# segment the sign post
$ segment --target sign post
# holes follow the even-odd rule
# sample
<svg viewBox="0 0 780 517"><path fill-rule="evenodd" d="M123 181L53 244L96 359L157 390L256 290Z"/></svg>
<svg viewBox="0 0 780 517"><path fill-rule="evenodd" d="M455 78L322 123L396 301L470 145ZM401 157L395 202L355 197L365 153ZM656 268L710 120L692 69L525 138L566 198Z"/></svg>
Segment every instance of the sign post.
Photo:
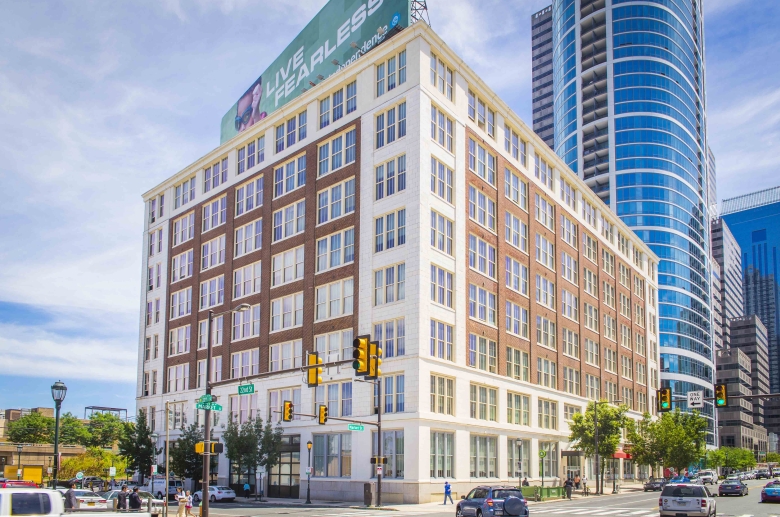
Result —
<svg viewBox="0 0 780 517"><path fill-rule="evenodd" d="M687 404L688 408L693 409L704 408L704 391L692 391L687 393Z"/></svg>
<svg viewBox="0 0 780 517"><path fill-rule="evenodd" d="M544 486L544 459L547 455L546 451L540 449L539 454L540 462L541 484L542 489Z"/></svg>

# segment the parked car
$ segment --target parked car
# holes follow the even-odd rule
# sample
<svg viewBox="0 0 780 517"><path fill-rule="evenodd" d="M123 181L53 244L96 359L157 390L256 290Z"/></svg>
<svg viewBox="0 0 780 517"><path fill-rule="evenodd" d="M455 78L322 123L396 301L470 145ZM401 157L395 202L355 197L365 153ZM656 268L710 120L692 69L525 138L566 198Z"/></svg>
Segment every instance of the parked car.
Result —
<svg viewBox="0 0 780 517"><path fill-rule="evenodd" d="M70 479L66 482L66 487L69 487L72 483L79 487L88 488L92 488L96 491L103 491L106 487L107 483L101 478L96 476L85 476L83 479L79 480L74 477Z"/></svg>
<svg viewBox="0 0 780 517"><path fill-rule="evenodd" d="M726 481L732 481L736 480L737 481L741 481L742 479L742 477L737 473L733 474L730 474L726 479Z"/></svg>
<svg viewBox="0 0 780 517"><path fill-rule="evenodd" d="M107 507L105 498L103 497L101 493L85 489L74 489L74 493L78 501L80 509L91 508L99 508L106 509ZM57 490L62 496L64 500L65 494L69 489L63 488L58 488Z"/></svg>
<svg viewBox="0 0 780 517"><path fill-rule="evenodd" d="M148 500L152 498L152 507L151 512L153 516L162 514L165 503L163 499L155 498L150 492L138 490L138 492L143 504L141 509L146 510L148 507ZM114 508L114 502L117 498L121 490L113 490L102 493L102 495L106 502L106 507L110 509Z"/></svg>
<svg viewBox="0 0 780 517"><path fill-rule="evenodd" d="M0 479L0 488L40 488L39 485L32 481L18 480Z"/></svg>
<svg viewBox="0 0 780 517"><path fill-rule="evenodd" d="M742 481L738 480L729 480L724 482L719 486L718 493L719 496L733 495L737 495L742 496L748 495L748 487Z"/></svg>
<svg viewBox="0 0 780 517"><path fill-rule="evenodd" d="M756 470L756 479L769 479L773 476L772 475L769 469L761 468L763 469L760 469Z"/></svg>
<svg viewBox="0 0 780 517"><path fill-rule="evenodd" d="M702 483L703 484L708 484L712 485L717 484L718 480L718 475L713 471L707 470L700 471L698 476Z"/></svg>
<svg viewBox="0 0 780 517"><path fill-rule="evenodd" d="M663 490L659 500L660 517L715 517L716 513L716 503L715 499L705 486L686 484L668 484Z"/></svg>
<svg viewBox="0 0 780 517"><path fill-rule="evenodd" d="M773 480L768 483L762 488L761 495L761 502L780 502L780 480Z"/></svg>
<svg viewBox="0 0 780 517"><path fill-rule="evenodd" d="M235 500L236 494L234 490L225 486L209 486L209 499L211 502L222 501L226 500L231 501ZM193 494L193 502L199 502L203 497L202 490L199 490Z"/></svg>
<svg viewBox="0 0 780 517"><path fill-rule="evenodd" d="M494 486L486 485L473 488L467 496L462 496L456 507L456 517L492 517L496 515L515 516L521 516L528 517L529 511L527 503L519 488L508 486Z"/></svg>
<svg viewBox="0 0 780 517"><path fill-rule="evenodd" d="M665 479L661 478L660 479L656 479L645 482L643 487L645 492L650 491L661 491L666 484L667 483Z"/></svg>

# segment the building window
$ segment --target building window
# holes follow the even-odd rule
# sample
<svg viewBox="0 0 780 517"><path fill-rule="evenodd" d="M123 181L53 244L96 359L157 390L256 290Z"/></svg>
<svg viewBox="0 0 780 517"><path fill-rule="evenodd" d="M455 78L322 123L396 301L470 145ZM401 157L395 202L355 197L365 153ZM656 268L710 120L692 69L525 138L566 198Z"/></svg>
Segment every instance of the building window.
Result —
<svg viewBox="0 0 780 517"><path fill-rule="evenodd" d="M176 246L194 238L194 226L195 214L192 212L175 220L173 224L173 246Z"/></svg>
<svg viewBox="0 0 780 517"><path fill-rule="evenodd" d="M547 475L556 476L559 471L558 461L558 441L553 441L545 442L539 441L538 444L539 450L546 453L544 458L540 458L539 461L540 472L544 471Z"/></svg>
<svg viewBox="0 0 780 517"><path fill-rule="evenodd" d="M431 383L431 412L455 416L454 399L454 392L455 380L453 379L432 374L430 377Z"/></svg>
<svg viewBox="0 0 780 517"><path fill-rule="evenodd" d="M167 376L168 382L168 387L167 392L169 393L189 390L189 363L169 367Z"/></svg>
<svg viewBox="0 0 780 517"><path fill-rule="evenodd" d="M260 332L260 304L252 305L250 310L233 313L232 336L232 341L236 341L253 337L259 336Z"/></svg>
<svg viewBox="0 0 780 517"><path fill-rule="evenodd" d="M355 211L355 177L318 192L317 225L322 224L352 213Z"/></svg>
<svg viewBox="0 0 780 517"><path fill-rule="evenodd" d="M405 318L398 319L374 323L373 328L373 339L379 343L383 351L383 355L387 358L405 355Z"/></svg>
<svg viewBox="0 0 780 517"><path fill-rule="evenodd" d="M168 356L172 356L188 352L190 351L191 328L189 324L178 328L175 328L169 331Z"/></svg>
<svg viewBox="0 0 780 517"><path fill-rule="evenodd" d="M382 407L383 413L403 413L405 404L404 389L404 374L398 375L387 375L383 376L384 383L382 387L384 391L383 398L380 402L378 394L378 385L374 385L374 390L373 399L374 407Z"/></svg>
<svg viewBox="0 0 780 517"><path fill-rule="evenodd" d="M195 185L196 177L193 177L174 187L174 208L177 209L194 200L195 196Z"/></svg>
<svg viewBox="0 0 780 517"><path fill-rule="evenodd" d="M304 245L299 247L287 250L272 257L272 287L276 287L302 279L304 275Z"/></svg>
<svg viewBox="0 0 780 517"><path fill-rule="evenodd" d="M227 197L226 195L214 201L208 203L203 206L203 211L202 232L204 233L220 225L225 224L226 220Z"/></svg>
<svg viewBox="0 0 780 517"><path fill-rule="evenodd" d="M590 365L598 367L600 365L599 358L599 346L595 341L585 338L585 362Z"/></svg>
<svg viewBox="0 0 780 517"><path fill-rule="evenodd" d="M592 271L584 267L583 274L583 290L598 300L598 286L597 275Z"/></svg>
<svg viewBox="0 0 780 517"><path fill-rule="evenodd" d="M622 377L629 380L633 380L633 366L631 358L626 356L621 356L621 365L622 369L621 373Z"/></svg>
<svg viewBox="0 0 780 517"><path fill-rule="evenodd" d="M331 120L335 122L344 116L344 88L341 88L332 94L332 112L331 109L331 97L320 100L320 130L330 124ZM357 92L355 80L346 86L346 114L350 114L356 110L356 94Z"/></svg>
<svg viewBox="0 0 780 517"><path fill-rule="evenodd" d="M203 310L224 304L224 275L219 276L200 283L200 300L199 309Z"/></svg>
<svg viewBox="0 0 780 517"><path fill-rule="evenodd" d="M453 171L435 158L431 157L431 192L448 203L452 204L453 188Z"/></svg>
<svg viewBox="0 0 780 517"><path fill-rule="evenodd" d="M281 240L298 234L303 232L305 227L305 200L301 200L288 206L274 212L273 215L273 242L277 242Z"/></svg>
<svg viewBox="0 0 780 517"><path fill-rule="evenodd" d="M616 342L616 322L615 318L605 314L604 317L604 323L603 334L606 338Z"/></svg>
<svg viewBox="0 0 780 517"><path fill-rule="evenodd" d="M171 282L172 283L191 277L193 273L193 250L189 250L172 258L171 277L172 277Z"/></svg>
<svg viewBox="0 0 780 517"><path fill-rule="evenodd" d="M454 97L454 71L446 65L442 60L438 58L435 54L431 53L430 56L430 74L431 84L438 89L441 93L445 95L448 100L453 101Z"/></svg>
<svg viewBox="0 0 780 517"><path fill-rule="evenodd" d="M543 399L538 399L538 428L557 430L558 429L557 420L557 403L554 401Z"/></svg>
<svg viewBox="0 0 780 517"><path fill-rule="evenodd" d="M223 315L212 317L212 335L211 346L214 347L222 345L223 341ZM199 322L198 349L205 349L206 347L208 320L203 320Z"/></svg>
<svg viewBox="0 0 780 517"><path fill-rule="evenodd" d="M348 358L352 356L353 334L353 329L347 329L319 335L314 337L315 349L326 362L330 362Z"/></svg>
<svg viewBox="0 0 780 517"><path fill-rule="evenodd" d="M406 189L406 155L402 155L397 158L376 166L375 171L375 200L379 200L393 195Z"/></svg>
<svg viewBox="0 0 780 517"><path fill-rule="evenodd" d="M526 165L526 142L518 137L518 135L509 125L505 125L504 129L505 135L505 151L511 155L514 159L518 161L524 166Z"/></svg>
<svg viewBox="0 0 780 517"><path fill-rule="evenodd" d="M481 419L479 420L497 421L497 403L498 389L474 384L470 384L470 414L471 418Z"/></svg>
<svg viewBox="0 0 780 517"><path fill-rule="evenodd" d="M430 323L431 327L430 338L430 356L453 361L454 360L453 351L453 340L454 333L453 326L442 322L431 319Z"/></svg>
<svg viewBox="0 0 780 517"><path fill-rule="evenodd" d="M289 370L293 368L300 368L302 365L302 342L301 339L273 345L270 346L269 371L273 372L276 371Z"/></svg>
<svg viewBox="0 0 780 517"><path fill-rule="evenodd" d="M250 142L245 146L238 149L237 154L237 174L239 175L253 168L256 164L260 164L264 159L265 141L265 137L263 136L254 141Z"/></svg>
<svg viewBox="0 0 780 517"><path fill-rule="evenodd" d="M530 476L530 440L513 439L509 436L508 441L508 452L507 457L509 478L513 477L517 479L528 477Z"/></svg>
<svg viewBox="0 0 780 517"><path fill-rule="evenodd" d="M218 237L207 242L202 245L201 264L201 270L204 271L225 263L225 234Z"/></svg>
<svg viewBox="0 0 780 517"><path fill-rule="evenodd" d="M537 154L535 154L535 177L541 181L543 185L544 185L551 190L553 189L553 168L542 158Z"/></svg>
<svg viewBox="0 0 780 517"><path fill-rule="evenodd" d="M304 154L275 168L274 173L274 200L304 186L306 182L306 155Z"/></svg>
<svg viewBox="0 0 780 517"><path fill-rule="evenodd" d="M511 170L507 168L505 170L505 196L518 206L524 210L528 210L528 187L527 183Z"/></svg>
<svg viewBox="0 0 780 517"><path fill-rule="evenodd" d="M354 228L349 228L317 240L316 272L319 273L354 262Z"/></svg>
<svg viewBox="0 0 780 517"><path fill-rule="evenodd" d="M233 300L260 293L261 289L261 260L254 263L234 270L233 296Z"/></svg>
<svg viewBox="0 0 780 517"><path fill-rule="evenodd" d="M204 169L204 186L203 191L204 193L209 192L212 188L216 189L219 185L227 182L228 174L227 166L229 161L225 158L211 166Z"/></svg>
<svg viewBox="0 0 780 517"><path fill-rule="evenodd" d="M605 381L605 392L606 398L610 403L614 403L618 398L618 388L617 384L609 381Z"/></svg>
<svg viewBox="0 0 780 517"><path fill-rule="evenodd" d="M151 257L158 253L162 252L162 241L163 231L161 227L159 230L153 231L149 233L149 256Z"/></svg>
<svg viewBox="0 0 780 517"><path fill-rule="evenodd" d="M262 218L241 226L235 230L235 248L234 259L258 250L262 249Z"/></svg>
<svg viewBox="0 0 780 517"><path fill-rule="evenodd" d="M378 149L399 139L406 135L406 101L399 104L376 116L376 148Z"/></svg>
<svg viewBox="0 0 780 517"><path fill-rule="evenodd" d="M528 226L513 214L507 211L505 214L505 241L520 250L527 253L528 249Z"/></svg>
<svg viewBox="0 0 780 517"><path fill-rule="evenodd" d="M527 296L528 294L528 267L520 263L509 256L506 256L505 263L506 287L514 291Z"/></svg>
<svg viewBox="0 0 780 517"><path fill-rule="evenodd" d="M575 321L579 321L579 312L578 297L565 289L561 289L561 314L566 317Z"/></svg>
<svg viewBox="0 0 780 517"><path fill-rule="evenodd" d="M469 334L469 345L468 366L493 373L497 373L497 343L482 336L478 336L475 334Z"/></svg>
<svg viewBox="0 0 780 517"><path fill-rule="evenodd" d="M485 241L473 235L469 235L469 264L470 268L483 274L492 279L496 279L496 248Z"/></svg>
<svg viewBox="0 0 780 517"><path fill-rule="evenodd" d="M405 262L380 269L374 271L374 288L373 305L376 306L397 302L405 299Z"/></svg>
<svg viewBox="0 0 780 517"><path fill-rule="evenodd" d="M387 462L384 466L382 475L383 479L404 479L404 430L397 430L395 431L383 431L382 456L387 457ZM372 432L373 448L373 455L379 455L377 439L377 432ZM376 478L376 469L374 465L372 469L372 478Z"/></svg>
<svg viewBox="0 0 780 517"><path fill-rule="evenodd" d="M297 293L280 298L271 301L271 331L277 331L300 326L303 324L303 293Z"/></svg>
<svg viewBox="0 0 780 517"><path fill-rule="evenodd" d="M351 433L345 433L342 434L313 435L313 442L314 476L322 477L351 478L351 460L352 454Z"/></svg>
<svg viewBox="0 0 780 517"><path fill-rule="evenodd" d="M563 241L567 243L571 246L576 249L577 245L577 225L564 215L560 215L561 224L561 228L560 232Z"/></svg>
<svg viewBox="0 0 780 517"><path fill-rule="evenodd" d="M431 431L430 444L430 478L452 478L454 470L454 433L439 432Z"/></svg>
<svg viewBox="0 0 780 517"><path fill-rule="evenodd" d="M259 373L259 349L254 349L231 354L231 379L242 378L248 377L250 375L255 375Z"/></svg>
<svg viewBox="0 0 780 517"><path fill-rule="evenodd" d="M431 246L448 255L453 256L453 228L454 224L451 220L436 212L431 209Z"/></svg>
<svg viewBox="0 0 780 517"><path fill-rule="evenodd" d="M620 340L621 346L631 350L631 339L632 341L631 331L629 327L625 325L621 324L620 326L621 330L621 342Z"/></svg>
<svg viewBox="0 0 780 517"><path fill-rule="evenodd" d="M609 275L614 278L615 276L615 264L614 255L609 252L605 249L602 249L602 267L603 271Z"/></svg>
<svg viewBox="0 0 780 517"><path fill-rule="evenodd" d="M507 392L507 423L512 424L530 426L530 396L509 392Z"/></svg>
<svg viewBox="0 0 780 517"><path fill-rule="evenodd" d="M295 407L301 407L301 388L284 388L282 389L268 391L269 399L268 407L269 411L267 421L278 420L283 408L283 401L291 401ZM297 415L293 415L293 420L301 420L301 416Z"/></svg>
<svg viewBox="0 0 780 517"><path fill-rule="evenodd" d="M476 435L472 434L470 437L470 477L477 478L497 477L497 438L493 437Z"/></svg>
<svg viewBox="0 0 780 517"><path fill-rule="evenodd" d="M469 217L482 226L494 233L496 232L496 219L497 213L496 202L488 197L481 191L470 185L469 188Z"/></svg>
<svg viewBox="0 0 780 517"><path fill-rule="evenodd" d="M610 373L617 374L617 352L607 347L604 347L604 370Z"/></svg>
<svg viewBox="0 0 780 517"><path fill-rule="evenodd" d="M593 400L600 400L600 378L592 375L586 374L585 377L585 395L588 399Z"/></svg>
<svg viewBox="0 0 780 517"><path fill-rule="evenodd" d="M536 324L537 344L554 350L557 349L556 336L556 324L552 321L541 316L536 316Z"/></svg>
<svg viewBox="0 0 780 517"><path fill-rule="evenodd" d="M575 331L563 328L562 331L562 335L563 353L576 359L580 359L579 336Z"/></svg>
<svg viewBox="0 0 780 517"><path fill-rule="evenodd" d="M564 404L564 419L568 421L572 421L575 414L581 414L582 410L580 407L567 404Z"/></svg>
<svg viewBox="0 0 780 517"><path fill-rule="evenodd" d="M435 303L443 305L453 309L453 291L454 285L452 273L432 264L431 267L431 300Z"/></svg>
<svg viewBox="0 0 780 517"><path fill-rule="evenodd" d="M353 278L349 278L338 281L322 286L316 287L316 315L315 320L320 321L352 314L353 312Z"/></svg>
<svg viewBox="0 0 780 517"><path fill-rule="evenodd" d="M506 375L511 378L528 382L529 378L529 355L527 352L511 347L506 347L506 358L507 362L506 367Z"/></svg>
<svg viewBox="0 0 780 517"><path fill-rule="evenodd" d="M353 128L332 138L318 147L318 177L322 177L356 161L356 130Z"/></svg>
<svg viewBox="0 0 780 517"><path fill-rule="evenodd" d="M383 95L386 91L388 92L406 82L406 53L405 50L396 55L392 56L386 61L381 63L376 66L376 93L377 97Z"/></svg>
<svg viewBox="0 0 780 517"><path fill-rule="evenodd" d="M448 151L452 153L454 149L453 143L454 125L453 120L446 116L444 112L435 106L431 105L431 138Z"/></svg>
<svg viewBox="0 0 780 517"><path fill-rule="evenodd" d="M538 303L555 311L555 285L553 281L539 275L536 275L536 288L535 292L536 294L535 298Z"/></svg>
<svg viewBox="0 0 780 517"><path fill-rule="evenodd" d="M173 320L173 319L191 314L192 288L190 287L183 290L178 291L171 294L170 315L170 319Z"/></svg>
<svg viewBox="0 0 780 517"><path fill-rule="evenodd" d="M555 245L537 232L536 237L536 260L550 269L554 271L555 269Z"/></svg>
<svg viewBox="0 0 780 517"><path fill-rule="evenodd" d="M578 285L578 262L574 257L565 252L561 252L561 276L574 285Z"/></svg>
<svg viewBox="0 0 780 517"><path fill-rule="evenodd" d="M569 367L563 367L563 390L564 392L580 396L580 373L579 371Z"/></svg>
<svg viewBox="0 0 780 517"><path fill-rule="evenodd" d="M506 301L506 332L527 339L529 338L528 317L528 311L527 309L509 301Z"/></svg>
<svg viewBox="0 0 780 517"><path fill-rule="evenodd" d="M537 380L536 384L550 388L557 389L557 366L555 362L550 360L539 357L537 360Z"/></svg>
<svg viewBox="0 0 780 517"><path fill-rule="evenodd" d="M595 264L597 263L597 245L596 240L587 234L583 233L583 249L585 256Z"/></svg>
<svg viewBox="0 0 780 517"><path fill-rule="evenodd" d="M476 143L473 139L469 139L469 169L491 185L496 187L496 165L497 161L495 156L488 152L485 147Z"/></svg>
<svg viewBox="0 0 780 517"><path fill-rule="evenodd" d="M352 381L320 385L315 388L315 394L314 398L315 406L314 408L315 412L318 405L327 405L328 409L329 417L343 417L352 415Z"/></svg>
<svg viewBox="0 0 780 517"><path fill-rule="evenodd" d="M379 217L375 219L375 251L376 253L393 248L397 246L403 246L406 242L406 213L405 209L401 209L394 212Z"/></svg>
<svg viewBox="0 0 780 517"><path fill-rule="evenodd" d="M489 325L497 326L497 298L495 293L490 292L483 288L470 283L469 288L469 317L476 319Z"/></svg>
<svg viewBox="0 0 780 517"><path fill-rule="evenodd" d="M555 226L554 209L554 205L542 196L535 194L535 219L548 229L554 232Z"/></svg>

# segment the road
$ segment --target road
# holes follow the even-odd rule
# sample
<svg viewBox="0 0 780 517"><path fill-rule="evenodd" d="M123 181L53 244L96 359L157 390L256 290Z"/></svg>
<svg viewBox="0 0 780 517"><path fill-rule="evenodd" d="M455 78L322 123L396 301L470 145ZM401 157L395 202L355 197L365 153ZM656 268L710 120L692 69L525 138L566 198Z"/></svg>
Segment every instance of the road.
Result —
<svg viewBox="0 0 780 517"><path fill-rule="evenodd" d="M413 516L440 517L454 517L454 506L433 504L398 506L398 511L390 511L374 509L356 509L340 507L314 507L297 504L286 506L257 505L237 502L213 504L209 517L258 517L282 515L290 517L400 517ZM630 492L618 495L597 496L566 501L538 503L530 502L530 516L542 516L549 517L581 515L591 517L658 517L658 501L660 492ZM780 517L780 504L760 504L760 491L766 480L759 481L746 481L751 491L747 497L725 497L717 498L717 517Z"/></svg>

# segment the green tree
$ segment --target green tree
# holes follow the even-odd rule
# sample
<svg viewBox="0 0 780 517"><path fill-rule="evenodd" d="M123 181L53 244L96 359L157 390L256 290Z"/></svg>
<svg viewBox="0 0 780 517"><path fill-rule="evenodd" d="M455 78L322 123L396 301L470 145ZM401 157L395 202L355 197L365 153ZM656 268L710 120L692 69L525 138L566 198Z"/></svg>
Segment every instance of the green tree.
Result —
<svg viewBox="0 0 780 517"><path fill-rule="evenodd" d="M627 419L627 437L628 441L631 445L631 454L637 464L649 466L651 470L651 475L655 474L656 469L660 469L662 465L662 458L655 435L654 430L656 422L650 414L645 412L642 420L636 422L631 419Z"/></svg>
<svg viewBox="0 0 780 517"><path fill-rule="evenodd" d="M596 404L591 401L584 414L575 413L570 424L570 433L569 442L574 450L582 451L587 456L594 456L596 452L594 431L596 426L594 424L594 415L597 415L598 431L598 453L600 457L601 487L597 487L598 491L603 491L604 473L606 466L606 458L610 458L616 451L621 440L622 430L626 425L626 413L627 409L626 405L619 406L603 403Z"/></svg>
<svg viewBox="0 0 780 517"><path fill-rule="evenodd" d="M134 468L139 474L139 483L143 483L145 475L151 471L151 467L155 461L155 456L160 453L163 449L156 449L151 438L152 431L148 427L146 416L144 412L139 411L138 416L135 423L131 422L124 423L124 430L119 440L119 447L120 455L127 460L128 468Z"/></svg>
<svg viewBox="0 0 780 517"><path fill-rule="evenodd" d="M695 411L691 413L682 413L679 408L671 412L663 413L653 428L653 433L658 444L658 449L663 460L665 466L674 468L676 472L681 473L692 464L697 463L704 455L706 442L707 420Z"/></svg>
<svg viewBox="0 0 780 517"><path fill-rule="evenodd" d="M260 417L252 418L240 425L231 415L223 433L222 437L226 450L225 454L230 461L235 467L239 476L246 474L248 482L249 480L249 470L257 465L259 444L262 439L262 420Z"/></svg>
<svg viewBox="0 0 780 517"><path fill-rule="evenodd" d="M774 452L768 452L766 457L766 461L770 463L780 463L780 453Z"/></svg>
<svg viewBox="0 0 780 517"><path fill-rule="evenodd" d="M88 442L90 446L104 448L113 446L121 437L124 430L124 426L122 420L115 415L107 413L93 413L88 424L89 436Z"/></svg>
<svg viewBox="0 0 780 517"><path fill-rule="evenodd" d="M203 456L195 452L195 445L204 440L203 428L194 424L192 424L184 429L178 440L170 444L170 468L172 472L179 476L192 479L196 487L202 479L203 465ZM217 466L217 456L211 456L212 469ZM211 440L214 438L212 429Z"/></svg>
<svg viewBox="0 0 780 517"><path fill-rule="evenodd" d="M37 412L32 412L17 420L9 423L7 434L8 440L15 443L46 444L53 443L54 429L55 422L53 418L47 417Z"/></svg>
<svg viewBox="0 0 780 517"><path fill-rule="evenodd" d="M61 444L76 445L88 445L90 440L90 434L83 422L71 413L68 412L60 416L60 432L59 439Z"/></svg>
<svg viewBox="0 0 780 517"><path fill-rule="evenodd" d="M710 469L717 469L724 466L725 458L725 454L723 448L719 448L721 449L707 450L705 453L704 462L705 468Z"/></svg>
<svg viewBox="0 0 780 517"><path fill-rule="evenodd" d="M85 476L98 476L104 478L108 478L109 468L115 466L118 472L124 471L127 467L127 463L125 459L101 448L91 447L85 452L74 457L63 460L59 474L62 479L74 478L77 472L83 472Z"/></svg>
<svg viewBox="0 0 780 517"><path fill-rule="evenodd" d="M258 452L257 465L263 466L268 473L279 463L281 457L281 448L283 429L279 424L275 429L269 420L264 426Z"/></svg>

